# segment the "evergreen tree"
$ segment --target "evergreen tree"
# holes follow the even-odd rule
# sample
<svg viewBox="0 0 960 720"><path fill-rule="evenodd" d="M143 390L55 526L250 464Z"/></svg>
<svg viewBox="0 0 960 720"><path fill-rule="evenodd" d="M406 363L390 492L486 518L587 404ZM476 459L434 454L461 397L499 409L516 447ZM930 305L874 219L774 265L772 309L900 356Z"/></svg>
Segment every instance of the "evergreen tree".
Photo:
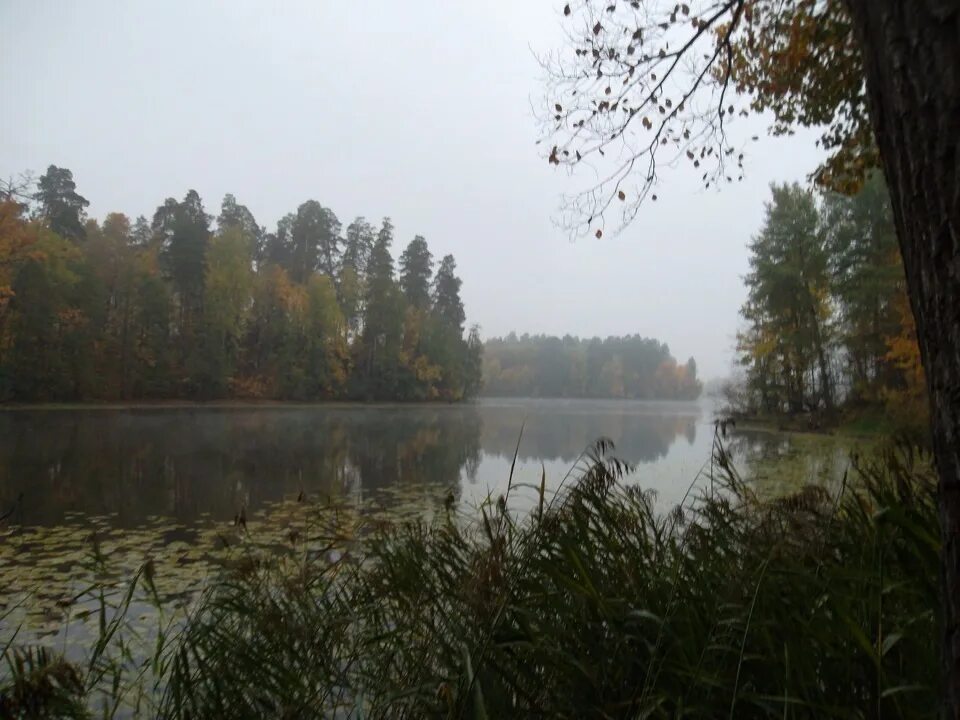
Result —
<svg viewBox="0 0 960 720"><path fill-rule="evenodd" d="M431 331L424 345L426 353L442 368L442 377L440 385L441 394L448 399L459 399L464 396L466 384L464 368L466 359L466 347L463 337L465 314L460 295L461 279L455 275L456 265L453 255L445 255L440 263L434 281L431 315Z"/></svg>
<svg viewBox="0 0 960 720"><path fill-rule="evenodd" d="M400 258L400 287L408 304L418 310L428 310L431 303L432 255L424 238L418 235L407 246Z"/></svg>
<svg viewBox="0 0 960 720"><path fill-rule="evenodd" d="M35 198L40 205L40 212L52 231L64 238L76 241L84 240L86 234L84 227L85 208L89 205L88 201L76 192L76 185L73 179L72 172L68 169L50 165L45 174L39 178Z"/></svg>
<svg viewBox="0 0 960 720"><path fill-rule="evenodd" d="M227 194L213 235L199 195L191 190L181 202L171 198L158 207L150 224L142 216L133 224L119 212L84 223L84 243L76 243L55 233L46 217L27 218L25 207L13 200L0 201L0 398L67 400L90 398L259 397L306 400L344 397L420 400L461 398L479 388L480 336L463 339L463 310L453 258L446 259L443 276L431 284L431 258L425 241L417 236L402 257L402 287L396 276L391 249L394 228L387 219L377 233L361 218L350 224L341 242L336 216L316 203L305 203L297 214L280 219L275 234L265 235L248 210ZM261 259L254 234L264 239ZM315 266L301 262L307 254L316 259Z"/></svg>
<svg viewBox="0 0 960 720"><path fill-rule="evenodd" d="M462 335L465 318L465 313L462 301L460 297L461 279L455 275L456 263L454 257L448 254L442 259L436 275L433 291L433 315L441 325Z"/></svg>
<svg viewBox="0 0 960 720"><path fill-rule="evenodd" d="M403 298L394 278L394 266L390 248L393 238L393 226L389 219L385 219L370 253L366 271L366 291L364 305L363 333L360 339L357 364L363 368L363 384L359 391L365 395L380 398L391 397L396 387L398 379L404 314Z"/></svg>
<svg viewBox="0 0 960 720"><path fill-rule="evenodd" d="M264 251L265 229L257 224L256 220L251 211L244 205L238 204L233 194L228 193L224 197L221 206L221 212L217 219L218 231L222 232L227 229L238 228L248 240L250 247L250 256L256 261L260 260Z"/></svg>
<svg viewBox="0 0 960 720"><path fill-rule="evenodd" d="M321 206L317 201L309 200L299 207L290 229L290 267L291 277L294 281L304 283L316 269L331 278L337 277L341 252L340 223L333 212Z"/></svg>
<svg viewBox="0 0 960 720"><path fill-rule="evenodd" d="M342 268L352 267L361 278L367 266L376 235L373 227L362 217L358 217L346 227L344 245L341 263Z"/></svg>
<svg viewBox="0 0 960 720"><path fill-rule="evenodd" d="M145 246L150 242L153 237L153 231L149 222L143 215L137 217L130 234L130 240L133 245L141 246Z"/></svg>
<svg viewBox="0 0 960 720"><path fill-rule="evenodd" d="M209 224L211 219L205 212L200 198L196 190L190 190L181 203L169 197L154 215L153 227L161 242L161 262L174 287L178 309L176 325L180 341L180 358L183 363L192 349L195 331L200 321L206 275L206 254L210 236Z"/></svg>

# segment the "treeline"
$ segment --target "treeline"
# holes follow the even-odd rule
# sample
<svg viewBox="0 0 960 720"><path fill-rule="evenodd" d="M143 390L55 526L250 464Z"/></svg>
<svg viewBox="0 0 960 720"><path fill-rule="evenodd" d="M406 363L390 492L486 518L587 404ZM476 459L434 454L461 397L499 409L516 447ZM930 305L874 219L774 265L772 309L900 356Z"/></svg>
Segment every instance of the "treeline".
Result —
<svg viewBox="0 0 960 720"><path fill-rule="evenodd" d="M840 405L893 405L899 414L925 415L923 374L887 192L881 174L875 173L857 195L817 194L797 185L774 185L762 229L750 244L750 271L745 280L750 295L740 311L748 326L738 335L738 351L747 375L737 403L747 410L769 413L791 413L834 410Z"/></svg>
<svg viewBox="0 0 960 720"><path fill-rule="evenodd" d="M446 254L436 267L427 242L417 235L402 252L397 273L391 251L394 227L387 218L376 228L360 216L344 228L332 211L311 199L280 220L274 233L259 225L249 209L227 194L215 223L193 189L180 201L168 197L149 220L112 213L100 223L85 216L88 201L78 193L70 170L51 166L35 185L4 185L0 194L0 401L111 399L217 398L458 400L475 394L480 386L482 344L475 328L464 338L465 316L454 257Z"/></svg>
<svg viewBox="0 0 960 720"><path fill-rule="evenodd" d="M582 339L570 336L522 335L511 334L506 337L490 339L484 344L483 363L483 393L492 396L652 399L696 399L702 390L694 359L690 358L685 364L678 364L665 343L635 335L617 337Z"/></svg>

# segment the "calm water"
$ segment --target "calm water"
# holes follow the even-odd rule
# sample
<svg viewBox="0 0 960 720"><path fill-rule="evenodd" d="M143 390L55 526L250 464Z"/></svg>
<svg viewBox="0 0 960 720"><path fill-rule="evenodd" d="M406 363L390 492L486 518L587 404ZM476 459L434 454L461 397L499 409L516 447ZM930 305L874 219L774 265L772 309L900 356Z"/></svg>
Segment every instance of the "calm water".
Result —
<svg viewBox="0 0 960 720"><path fill-rule="evenodd" d="M333 498L349 506L436 512L452 495L466 512L505 488L518 438L520 442L514 483L538 485L544 472L549 487L557 487L583 450L600 435L614 440L617 455L638 466L631 481L656 489L663 505L677 503L710 457L714 432L710 403L656 403L619 401L485 400L470 406L300 406L8 411L0 413L0 516L10 513L0 524L0 613L18 608L0 621L0 644L13 624L22 622L54 637L67 613L77 612L80 624L89 610L72 600L94 576L88 560L92 530L116 574L131 573L148 556L168 571L159 574L168 594L186 594L203 582L214 548L227 543L233 517L242 507L252 522L271 527L292 522L286 514L301 491L313 499ZM833 439L760 432L737 432L729 441L744 475L751 476L760 492L775 494L814 480L833 482L844 472L849 447ZM515 503L532 502L534 490L521 488ZM282 523L265 519L280 514Z"/></svg>
<svg viewBox="0 0 960 720"><path fill-rule="evenodd" d="M470 406L325 406L11 411L0 413L0 515L15 507L9 520L23 525L54 526L77 514L105 517L119 527L135 527L154 516L164 516L186 524L206 517L230 519L243 505L250 510L300 493L361 498L390 497L399 488L443 488L469 504L505 486L518 438L520 443L515 479L539 483L543 465L550 483L558 482L590 443L601 435L614 440L617 455L637 466L636 481L657 489L666 503L676 501L709 457L713 436L713 415L709 403L534 400L485 400ZM812 444L819 450L812 456L805 452L810 478L830 476L835 458L822 450L844 449L827 439L792 438L768 432L739 432L731 440L735 453L748 467L758 461L787 460ZM789 468L788 485L801 479L805 468Z"/></svg>

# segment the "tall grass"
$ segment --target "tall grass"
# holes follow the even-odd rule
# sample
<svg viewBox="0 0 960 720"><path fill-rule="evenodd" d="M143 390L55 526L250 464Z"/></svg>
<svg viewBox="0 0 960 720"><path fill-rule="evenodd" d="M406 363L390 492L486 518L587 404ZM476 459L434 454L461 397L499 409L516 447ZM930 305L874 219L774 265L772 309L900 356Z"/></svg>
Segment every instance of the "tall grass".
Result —
<svg viewBox="0 0 960 720"><path fill-rule="evenodd" d="M929 718L937 711L937 565L939 548L933 482L928 462L907 447L891 448L871 462L855 462L851 477L837 495L815 486L776 501L761 502L735 471L718 441L712 481L668 514L657 511L653 495L622 479L627 469L602 441L591 450L570 486L522 517L509 512L511 491L485 505L474 523L454 516L428 524L416 521L372 530L359 549L330 562L324 554L304 553L295 565L252 554L211 586L186 624L157 640L150 697L141 712L167 718L355 717L784 718ZM84 694L93 690L81 667L75 683L56 657L24 667L27 650L8 650L0 716L81 715ZM316 525L313 540L338 542L334 525Z"/></svg>

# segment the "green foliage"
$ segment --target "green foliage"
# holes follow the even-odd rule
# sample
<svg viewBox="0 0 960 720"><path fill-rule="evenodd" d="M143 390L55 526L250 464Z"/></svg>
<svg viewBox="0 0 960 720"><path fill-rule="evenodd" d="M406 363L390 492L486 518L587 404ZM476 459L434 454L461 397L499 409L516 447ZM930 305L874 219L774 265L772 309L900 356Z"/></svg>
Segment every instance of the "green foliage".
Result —
<svg viewBox="0 0 960 720"><path fill-rule="evenodd" d="M189 191L182 202L169 198L155 212L152 223L115 213L82 226L84 243L70 241L54 232L60 205L74 207L78 223L83 212L69 171L52 167L41 183L39 219L29 220L26 207L8 200L0 206L0 400L22 401L104 399L216 398L460 400L476 393L480 383L480 342L463 338L464 312L452 255L444 259L442 277L431 287L431 254L425 239L417 235L401 257L399 281L391 252L394 228L387 218L377 233L360 217L340 236L340 223L332 212L311 199L280 220L275 233L266 234L249 209L229 194L224 198L214 234L198 193Z"/></svg>
<svg viewBox="0 0 960 720"><path fill-rule="evenodd" d="M904 278L887 190L881 174L874 172L857 195L847 196L832 193L825 195L822 216L830 259L833 290L839 308L841 340L846 350L852 395L858 399L876 400L884 387L895 387L900 381L895 369L884 360L888 349L887 339L900 333L900 319L894 303L895 290Z"/></svg>
<svg viewBox="0 0 960 720"><path fill-rule="evenodd" d="M511 511L514 482L502 498L490 498L471 517L458 517L452 505L434 522L343 524L343 507L316 506L304 543L336 553L302 550L246 553L212 583L182 631L161 627L153 656L138 664L112 646L125 643L124 629L106 614L94 661L75 666L91 699L127 693L152 715L163 717L532 717L927 718L937 711L937 573L939 545L930 458L894 445L871 462L861 462L835 497L820 487L809 487L790 497L761 501L735 471L723 446L716 442L712 477L695 479L684 503L669 513L658 512L654 496L622 478L627 468L608 454L612 447L602 440L576 464L577 479L552 497L536 489L534 509L523 516ZM0 702L32 703L30 672L13 665L0 678Z"/></svg>
<svg viewBox="0 0 960 720"><path fill-rule="evenodd" d="M745 279L748 290L748 299L742 313L752 324L749 333L741 337L741 349L747 353L749 360L756 359L752 381L756 386L765 410L780 409L781 405L795 413L818 405L831 409L834 397L828 359L833 320L829 297L828 254L824 237L820 231L818 210L814 193L794 185L772 186L772 198L766 207L766 217L760 233L750 243L750 272Z"/></svg>
<svg viewBox="0 0 960 720"><path fill-rule="evenodd" d="M411 306L420 310L429 308L431 303L430 292L430 287L432 276L432 257L425 240L422 236L416 236L409 244L400 257L400 285L407 303Z"/></svg>
<svg viewBox="0 0 960 720"><path fill-rule="evenodd" d="M39 204L39 210L53 232L67 239L78 241L84 240L86 235L83 223L86 208L90 203L76 192L76 187L71 170L50 165L45 174L41 176L37 184L37 191L34 197Z"/></svg>
<svg viewBox="0 0 960 720"><path fill-rule="evenodd" d="M886 188L879 173L871 174L859 194L849 197L827 192L821 199L796 185L773 186L762 230L749 244L751 272L747 276L748 299L740 311L748 326L737 336L742 364L747 367L745 409L771 414L832 410L836 403L880 405L893 391L913 395L918 382L914 368L919 366L912 320L902 311L903 275Z"/></svg>
<svg viewBox="0 0 960 720"><path fill-rule="evenodd" d="M702 385L696 376L696 363L691 357L685 365L678 365L665 344L637 335L632 336L584 339L568 336L561 338L550 336L517 336L512 333L508 337L488 340L484 347L483 360L484 394L499 396L624 398L637 399L695 399L700 395Z"/></svg>

